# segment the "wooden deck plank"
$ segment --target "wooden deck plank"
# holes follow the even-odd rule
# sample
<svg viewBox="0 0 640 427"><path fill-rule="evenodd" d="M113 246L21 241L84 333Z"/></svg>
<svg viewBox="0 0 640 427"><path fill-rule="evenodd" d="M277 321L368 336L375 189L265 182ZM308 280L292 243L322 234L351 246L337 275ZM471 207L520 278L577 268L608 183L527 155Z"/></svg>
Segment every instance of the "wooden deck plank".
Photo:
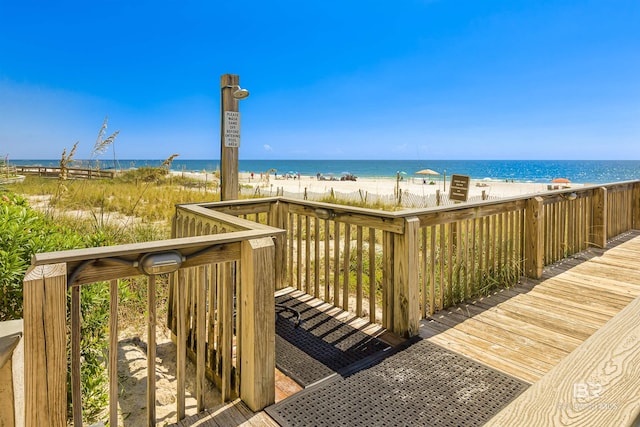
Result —
<svg viewBox="0 0 640 427"><path fill-rule="evenodd" d="M463 335L436 322L429 324L428 321L423 321L421 325L421 336L447 349L484 364L512 376L519 378L528 383L532 383L538 380L542 374L541 372L536 372L528 366L523 366L516 361L514 362L507 358L502 357L502 351L487 351L478 346L470 345L469 342L459 340ZM431 336L427 332L427 330L431 331ZM498 350L502 350L501 346Z"/></svg>
<svg viewBox="0 0 640 427"><path fill-rule="evenodd" d="M607 264L599 264L590 260L588 266L584 263L562 270L562 273L555 276L568 277L579 283L607 288L614 290L627 290L636 293L640 291L640 272L635 271L631 274L617 267L612 267ZM640 267L640 263L627 265L633 265L632 270Z"/></svg>
<svg viewBox="0 0 640 427"><path fill-rule="evenodd" d="M566 280L563 278L558 277L540 284L540 289L544 289L547 287L557 290L564 290L566 291L584 295L589 295L593 298L601 298L603 302L612 305L620 310L629 303L629 297L624 295L619 295L613 292L610 292L603 289L596 288L592 288L574 281Z"/></svg>
<svg viewBox="0 0 640 427"><path fill-rule="evenodd" d="M611 244L607 251L593 248L553 265L545 267L542 280L525 279L516 287L494 293L437 313L422 322L420 335L426 339L527 382L535 382L602 328L613 317L640 296L640 235L633 233Z"/></svg>
<svg viewBox="0 0 640 427"><path fill-rule="evenodd" d="M640 310L640 298L637 298L602 328L562 361L538 382L532 386L494 417L487 425L496 426L589 425L636 425L640 419L640 358L640 325L637 321Z"/></svg>
<svg viewBox="0 0 640 427"><path fill-rule="evenodd" d="M623 309L628 304L625 299L621 299L611 295L600 292L594 292L587 287L562 284L561 286L555 286L551 283L541 283L538 289L539 291L543 291L548 294L563 298L583 304L587 305L591 302L604 308L612 310L616 313Z"/></svg>
<svg viewBox="0 0 640 427"><path fill-rule="evenodd" d="M442 324L458 330L474 337L509 348L518 353L520 357L537 359L541 362L546 363L555 363L556 359L560 355L566 355L566 353L552 347L543 344L537 341L531 340L521 335L517 335L508 332L504 329L491 324L482 322L480 318L466 318L455 313L451 313L447 316L443 316L435 320Z"/></svg>
<svg viewBox="0 0 640 427"><path fill-rule="evenodd" d="M448 318L449 323L438 319L440 323L447 324L461 331L489 341L493 340L502 345L511 345L514 350L525 354L529 357L539 357L539 360L546 362L553 363L560 357L565 356L568 352L557 348L541 341L516 332L503 327L503 325L490 322L491 312L487 315L478 315L470 318L458 313L452 312Z"/></svg>
<svg viewBox="0 0 640 427"><path fill-rule="evenodd" d="M514 297L513 301L525 304L529 307L543 311L549 314L551 313L566 318L571 321L578 321L586 325L598 328L608 321L612 317L596 312L590 312L589 316L585 316L585 311L584 307L576 307L570 304L559 304L551 302L539 296L540 292L533 291L528 294L522 294Z"/></svg>
<svg viewBox="0 0 640 427"><path fill-rule="evenodd" d="M502 299L501 302L517 301L525 305L544 310L545 312L558 314L564 316L577 316L578 319L582 320L584 307L570 304L560 304L551 302L544 298L544 290L538 289L525 292L519 292L515 289L509 290L501 295L496 297L496 299ZM584 320L587 324L595 327L599 327L607 321L612 316L596 312L594 315Z"/></svg>
<svg viewBox="0 0 640 427"><path fill-rule="evenodd" d="M543 289L537 289L536 294L538 297L561 303L569 304L576 307L582 307L583 309L611 316L620 311L620 307L610 305L603 303L602 299L590 297L581 293L570 292L562 289L548 287Z"/></svg>
<svg viewBox="0 0 640 427"><path fill-rule="evenodd" d="M567 354L575 349L581 342L581 341L547 329L536 326L519 319L514 319L503 315L495 311L490 311L471 305L470 307L466 307L465 310L472 311L475 309L482 310L483 313L474 315L475 319L502 329L511 334L546 345L560 351L559 358L563 357L561 353Z"/></svg>
<svg viewBox="0 0 640 427"><path fill-rule="evenodd" d="M496 307L496 310L512 318L525 319L526 321L544 328L557 331L562 334L582 340L594 333L597 328L577 323L576 320L570 320L563 316L553 314L528 306L517 301L514 301L509 304L503 304Z"/></svg>

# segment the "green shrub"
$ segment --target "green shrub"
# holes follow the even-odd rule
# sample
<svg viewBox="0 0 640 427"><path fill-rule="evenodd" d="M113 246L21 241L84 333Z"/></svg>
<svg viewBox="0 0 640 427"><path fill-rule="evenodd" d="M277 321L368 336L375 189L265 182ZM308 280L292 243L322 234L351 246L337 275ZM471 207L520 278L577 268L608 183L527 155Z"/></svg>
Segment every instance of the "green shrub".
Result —
<svg viewBox="0 0 640 427"><path fill-rule="evenodd" d="M89 243L100 240L91 235L82 235L77 232L53 222L42 214L30 208L23 197L3 191L0 196L0 286L2 293L0 308L0 321L22 318L23 312L23 278L31 262L32 255L36 253L87 247ZM106 340L109 296L108 287L100 282L83 287L81 294L81 312L82 320L81 356L82 362L81 382L83 397L83 413L86 422L94 422L107 403L107 379L104 363L107 346ZM70 393L70 382L68 382L68 393Z"/></svg>
<svg viewBox="0 0 640 427"><path fill-rule="evenodd" d="M80 235L47 221L43 215L28 207L24 198L4 191L0 197L0 288L2 288L2 303L0 307L0 321L22 318L22 281L31 261L32 254L40 252L86 247L84 238Z"/></svg>

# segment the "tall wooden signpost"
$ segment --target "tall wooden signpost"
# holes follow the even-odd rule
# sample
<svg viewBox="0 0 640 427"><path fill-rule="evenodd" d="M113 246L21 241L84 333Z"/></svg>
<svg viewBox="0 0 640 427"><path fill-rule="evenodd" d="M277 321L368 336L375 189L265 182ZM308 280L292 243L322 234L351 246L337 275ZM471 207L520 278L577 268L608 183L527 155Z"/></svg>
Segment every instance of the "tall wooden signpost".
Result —
<svg viewBox="0 0 640 427"><path fill-rule="evenodd" d="M233 92L239 88L239 76L232 74L223 74L221 78L220 88L221 92L221 161L220 181L221 187L221 201L238 199L239 187L238 169L240 136L240 114L238 110L238 106L239 100L232 96Z"/></svg>

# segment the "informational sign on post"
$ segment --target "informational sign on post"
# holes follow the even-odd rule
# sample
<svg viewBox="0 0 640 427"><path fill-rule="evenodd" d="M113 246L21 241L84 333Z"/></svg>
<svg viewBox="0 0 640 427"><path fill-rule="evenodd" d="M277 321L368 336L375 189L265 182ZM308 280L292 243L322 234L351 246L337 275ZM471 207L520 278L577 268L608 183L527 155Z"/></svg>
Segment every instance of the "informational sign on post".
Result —
<svg viewBox="0 0 640 427"><path fill-rule="evenodd" d="M224 131L224 143L225 147L239 148L240 144L240 112L227 111L225 112Z"/></svg>
<svg viewBox="0 0 640 427"><path fill-rule="evenodd" d="M450 191L449 195L449 199L455 201L462 202L466 202L468 198L469 187L470 177L468 176L452 174L451 178Z"/></svg>

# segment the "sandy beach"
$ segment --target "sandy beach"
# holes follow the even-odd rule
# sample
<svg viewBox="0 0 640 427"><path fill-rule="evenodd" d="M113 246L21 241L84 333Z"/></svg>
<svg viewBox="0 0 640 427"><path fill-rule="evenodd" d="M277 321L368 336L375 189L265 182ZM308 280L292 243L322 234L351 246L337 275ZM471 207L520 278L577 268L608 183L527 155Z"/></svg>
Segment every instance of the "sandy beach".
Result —
<svg viewBox="0 0 640 427"><path fill-rule="evenodd" d="M394 196L398 187L404 193L419 196L435 196L438 189L443 194L448 194L450 190L450 180L447 176L446 189L441 176L432 178L428 177L424 180L418 176L405 176L398 182L396 178L387 177L367 178L359 178L355 181L325 180L320 180L315 176L285 177L281 175L254 174L252 178L250 173L240 173L239 180L241 186L245 188L260 189L260 194L264 196L275 195L277 191L281 189L288 195L296 194L303 198L305 190L309 193L316 193L330 194L332 190L337 194L359 193L358 192L388 196ZM546 192L549 185L554 189L583 187L583 184L560 184L485 180L471 180L469 186L469 198L481 198L483 193L489 198L501 198ZM217 181L213 174L206 174L198 172L173 172L184 176L209 182Z"/></svg>

